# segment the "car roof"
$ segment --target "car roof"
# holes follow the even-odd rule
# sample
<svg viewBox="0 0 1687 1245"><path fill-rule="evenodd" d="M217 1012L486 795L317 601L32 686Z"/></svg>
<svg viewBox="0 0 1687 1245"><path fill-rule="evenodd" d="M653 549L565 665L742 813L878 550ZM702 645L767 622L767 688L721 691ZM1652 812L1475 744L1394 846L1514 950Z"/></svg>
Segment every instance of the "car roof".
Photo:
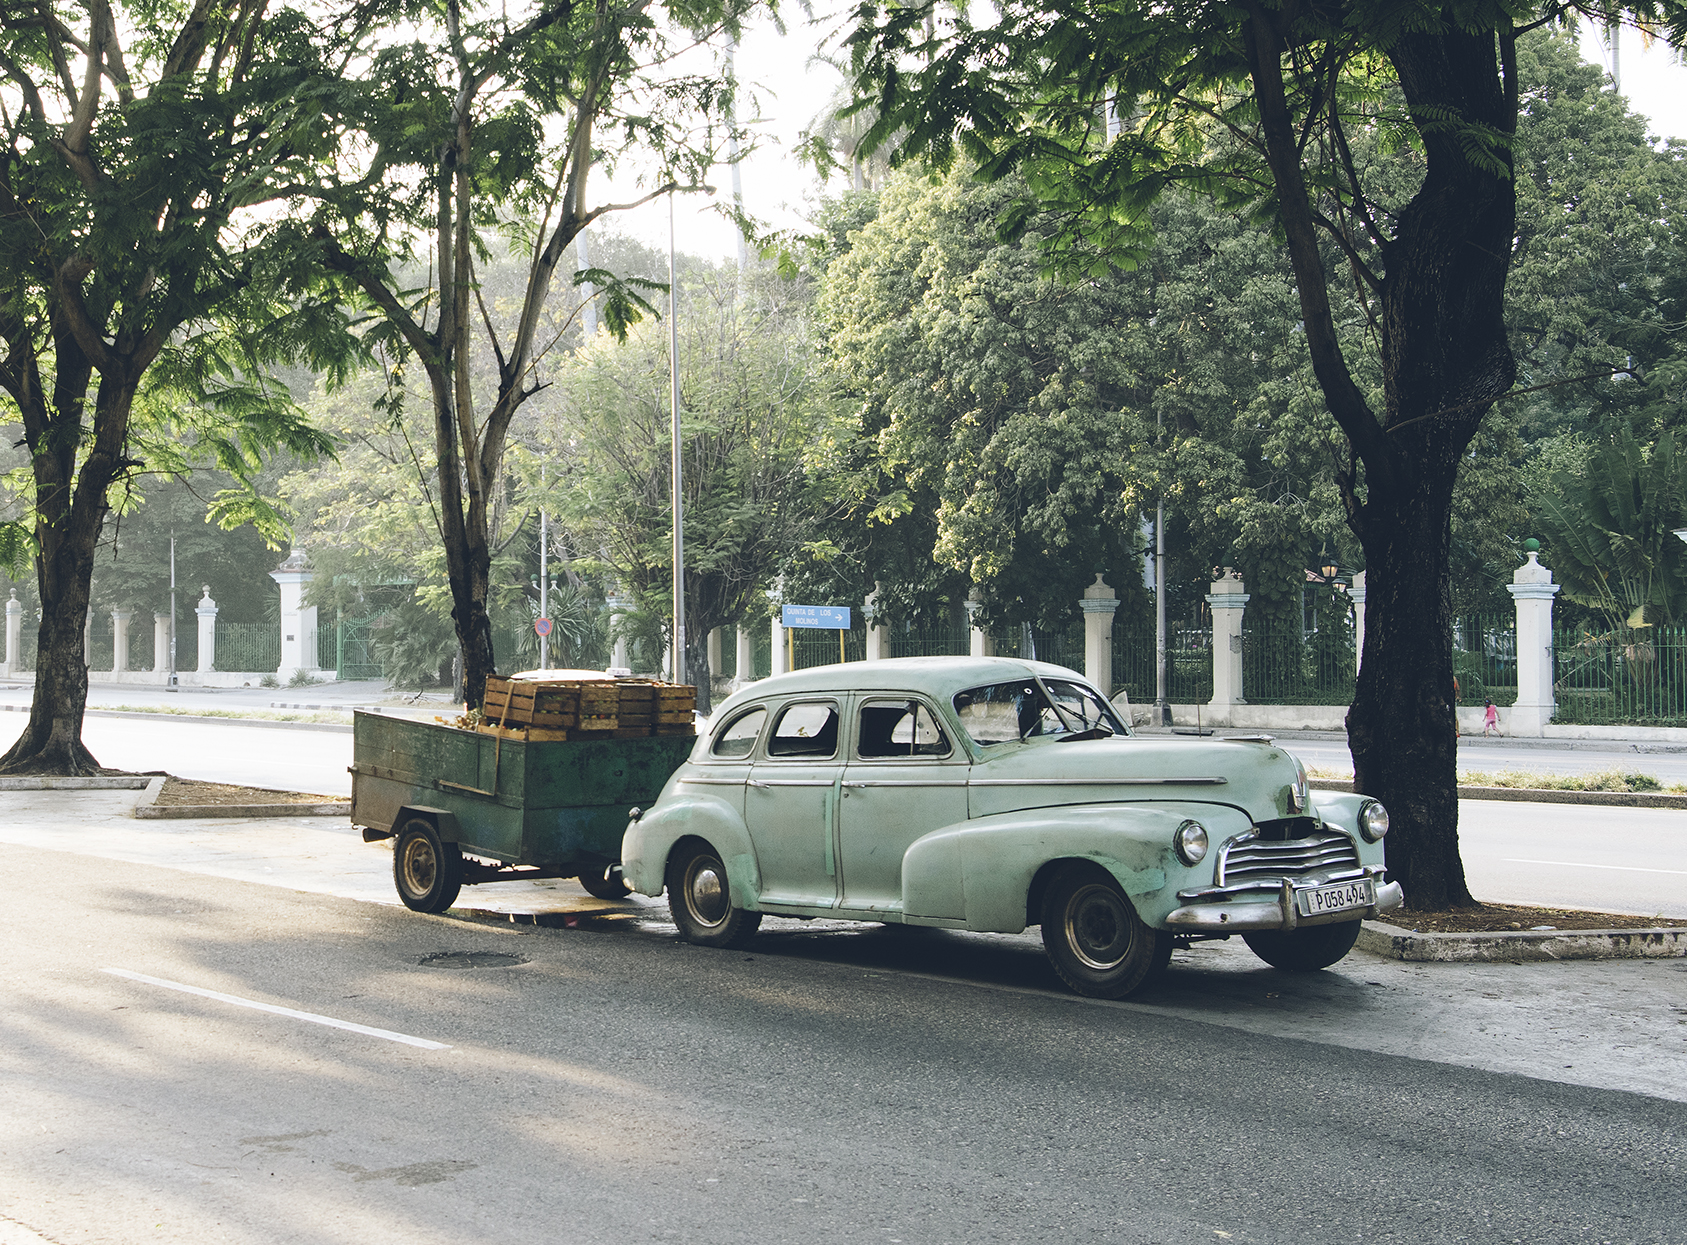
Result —
<svg viewBox="0 0 1687 1245"><path fill-rule="evenodd" d="M723 703L722 709L765 696L852 691L922 692L944 702L962 690L1032 675L1086 681L1082 674L1067 667L1025 658L939 656L898 658L831 664L775 676L746 686Z"/></svg>

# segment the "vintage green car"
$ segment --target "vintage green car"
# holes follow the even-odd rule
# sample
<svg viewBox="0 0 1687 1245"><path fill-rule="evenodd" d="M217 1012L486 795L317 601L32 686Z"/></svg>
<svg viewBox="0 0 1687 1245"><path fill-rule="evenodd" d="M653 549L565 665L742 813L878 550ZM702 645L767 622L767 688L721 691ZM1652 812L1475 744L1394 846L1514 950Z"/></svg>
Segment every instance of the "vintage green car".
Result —
<svg viewBox="0 0 1687 1245"><path fill-rule="evenodd" d="M1389 817L1375 799L1310 792L1298 759L1266 738L1196 739L1134 736L1101 694L1068 668L1019 659L949 657L833 665L770 678L731 696L649 810L635 810L621 848L626 882L648 896L667 890L674 921L687 941L716 947L739 944L770 914L1015 933L1036 924L1058 976L1081 994L1117 999L1163 970L1175 944L1240 934L1265 961L1283 969L1322 969L1343 957L1355 942L1361 919L1402 903L1401 887L1387 878L1381 845Z"/></svg>

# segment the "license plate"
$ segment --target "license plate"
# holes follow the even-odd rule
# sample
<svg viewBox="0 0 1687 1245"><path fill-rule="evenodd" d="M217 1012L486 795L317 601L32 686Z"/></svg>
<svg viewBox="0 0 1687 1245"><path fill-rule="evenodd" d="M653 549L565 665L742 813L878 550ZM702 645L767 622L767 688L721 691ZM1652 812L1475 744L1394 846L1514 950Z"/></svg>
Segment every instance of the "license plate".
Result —
<svg viewBox="0 0 1687 1245"><path fill-rule="evenodd" d="M1369 878L1356 881L1296 891L1296 900L1299 913L1304 916L1311 916L1350 909L1368 907L1375 902L1374 883Z"/></svg>

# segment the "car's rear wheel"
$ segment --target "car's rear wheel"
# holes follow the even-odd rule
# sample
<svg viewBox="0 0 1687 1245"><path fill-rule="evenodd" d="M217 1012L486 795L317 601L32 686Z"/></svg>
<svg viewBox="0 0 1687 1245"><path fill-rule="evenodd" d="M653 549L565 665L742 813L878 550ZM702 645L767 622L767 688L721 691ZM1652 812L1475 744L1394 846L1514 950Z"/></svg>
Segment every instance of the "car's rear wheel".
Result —
<svg viewBox="0 0 1687 1245"><path fill-rule="evenodd" d="M1344 958L1354 946L1361 927L1361 921L1355 921L1306 927L1286 931L1265 931L1244 934L1244 941L1257 956L1274 967L1290 971L1314 971L1327 968Z"/></svg>
<svg viewBox="0 0 1687 1245"><path fill-rule="evenodd" d="M1101 867L1087 862L1072 862L1050 879L1043 901L1041 931L1046 953L1060 978L1077 993L1092 997L1118 999L1140 988L1167 965L1172 947L1172 934L1146 927L1114 878Z"/></svg>
<svg viewBox="0 0 1687 1245"><path fill-rule="evenodd" d="M706 843L695 842L678 848L670 858L666 878L670 910L682 937L697 945L724 947L739 945L754 935L761 922L761 914L732 906L727 872L718 853Z"/></svg>

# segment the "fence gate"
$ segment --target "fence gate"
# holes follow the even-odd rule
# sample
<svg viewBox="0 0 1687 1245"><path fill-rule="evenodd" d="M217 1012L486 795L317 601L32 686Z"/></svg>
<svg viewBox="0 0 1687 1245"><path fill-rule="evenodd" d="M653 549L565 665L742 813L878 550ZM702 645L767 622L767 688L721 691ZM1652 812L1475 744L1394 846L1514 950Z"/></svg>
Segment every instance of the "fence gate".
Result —
<svg viewBox="0 0 1687 1245"><path fill-rule="evenodd" d="M371 644L371 632L375 616L358 619L342 619L333 632L334 646L332 664L339 680L361 680L380 679L382 675L381 665L375 657Z"/></svg>

